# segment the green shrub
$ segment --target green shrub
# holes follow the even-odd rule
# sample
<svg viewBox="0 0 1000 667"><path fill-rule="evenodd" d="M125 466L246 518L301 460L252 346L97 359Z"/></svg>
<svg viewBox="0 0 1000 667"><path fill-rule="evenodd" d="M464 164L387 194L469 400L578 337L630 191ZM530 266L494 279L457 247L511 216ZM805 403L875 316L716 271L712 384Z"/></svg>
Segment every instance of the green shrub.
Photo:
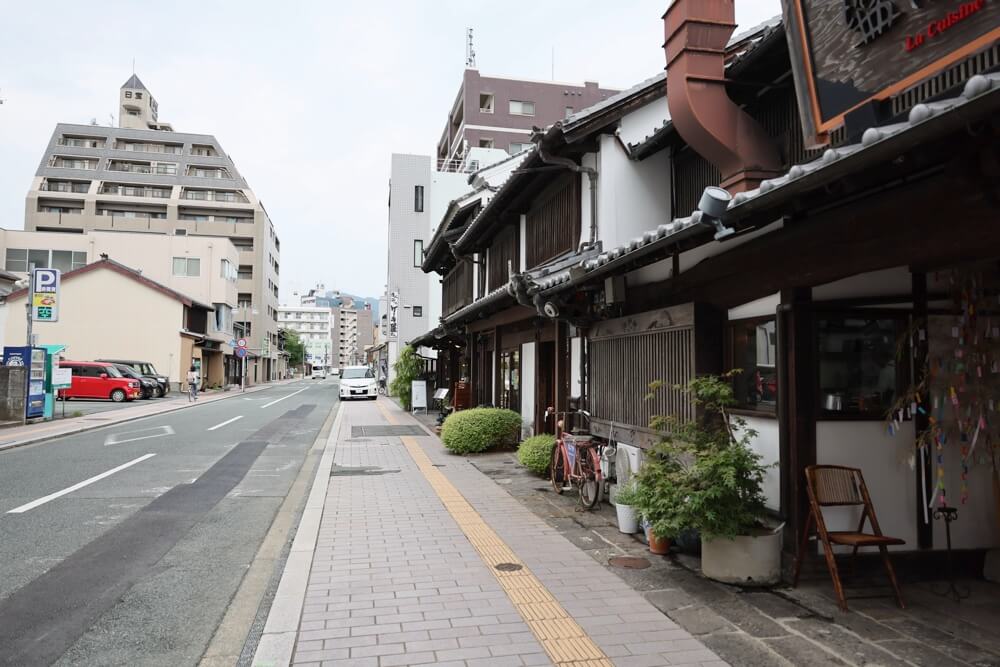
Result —
<svg viewBox="0 0 1000 667"><path fill-rule="evenodd" d="M521 418L519 414L511 410L495 408L476 408L453 413L444 422L441 432L441 438L444 444L452 453L461 454L481 452L491 448L517 441L521 425Z"/></svg>
<svg viewBox="0 0 1000 667"><path fill-rule="evenodd" d="M640 500L639 490L635 479L633 478L622 484L617 489L614 499L614 504L626 506L635 507Z"/></svg>
<svg viewBox="0 0 1000 667"><path fill-rule="evenodd" d="M536 474L545 475L549 468L552 454L556 441L555 436L546 434L540 434L527 439L521 443L518 449L518 459L521 464Z"/></svg>
<svg viewBox="0 0 1000 667"><path fill-rule="evenodd" d="M412 382L419 379L420 375L423 371L423 362L413 347L407 345L400 353L398 358L394 365L395 376L389 387L390 393L399 398L403 408L407 411L411 410L412 404Z"/></svg>

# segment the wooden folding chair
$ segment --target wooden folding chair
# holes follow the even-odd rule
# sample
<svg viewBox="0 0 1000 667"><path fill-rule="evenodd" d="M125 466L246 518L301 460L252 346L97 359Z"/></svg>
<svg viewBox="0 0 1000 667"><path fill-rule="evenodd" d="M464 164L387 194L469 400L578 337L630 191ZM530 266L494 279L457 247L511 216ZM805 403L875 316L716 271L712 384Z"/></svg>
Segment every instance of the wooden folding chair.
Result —
<svg viewBox="0 0 1000 667"><path fill-rule="evenodd" d="M899 608L905 608L895 573L888 554L887 546L905 544L904 540L882 535L861 470L857 468L828 465L814 465L806 467L805 472L810 507L801 536L793 578L793 587L798 585L802 561L806 553L810 531L814 526L823 545L827 564L832 580L840 609L846 613L848 609L833 550L834 544L852 547L852 569L859 547L878 547ZM857 531L827 531L821 508L829 506L864 506ZM870 521L872 533L864 532L865 520Z"/></svg>

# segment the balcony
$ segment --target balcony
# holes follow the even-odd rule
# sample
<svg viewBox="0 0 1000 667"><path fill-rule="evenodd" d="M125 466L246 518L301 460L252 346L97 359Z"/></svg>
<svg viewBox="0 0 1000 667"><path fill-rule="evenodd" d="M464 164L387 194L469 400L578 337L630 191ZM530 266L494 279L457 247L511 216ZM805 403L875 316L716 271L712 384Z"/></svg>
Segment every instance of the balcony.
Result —
<svg viewBox="0 0 1000 667"><path fill-rule="evenodd" d="M230 203L248 203L248 199L242 192L236 191L201 190L186 188L182 192L181 198L186 200L205 201L223 202Z"/></svg>
<svg viewBox="0 0 1000 667"><path fill-rule="evenodd" d="M86 170L95 170L99 161L95 158L81 158L73 157L55 156L50 161L48 166L55 168L60 168Z"/></svg>
<svg viewBox="0 0 1000 667"><path fill-rule="evenodd" d="M188 167L185 175L189 176L202 178L231 179L232 177L227 169L220 167L215 167L193 166Z"/></svg>
<svg viewBox="0 0 1000 667"><path fill-rule="evenodd" d="M218 154L213 146L207 145L194 144L191 149L190 154L195 156L208 157L213 157L218 156Z"/></svg>
<svg viewBox="0 0 1000 667"><path fill-rule="evenodd" d="M177 164L156 164L132 162L114 160L109 163L108 170L112 171L130 173L168 175L177 175Z"/></svg>
<svg viewBox="0 0 1000 667"><path fill-rule="evenodd" d="M115 144L115 149L128 151L150 153L182 154L183 145L177 144L155 143L140 142L125 140L117 140Z"/></svg>
<svg viewBox="0 0 1000 667"><path fill-rule="evenodd" d="M40 187L41 191L68 193L88 193L91 181L82 182L64 181L59 181L45 180Z"/></svg>
<svg viewBox="0 0 1000 667"><path fill-rule="evenodd" d="M104 183L100 190L100 194L133 197L166 198L170 198L171 192L171 188L162 188L138 186L131 186L119 184L112 184Z"/></svg>
<svg viewBox="0 0 1000 667"><path fill-rule="evenodd" d="M57 141L57 145L64 146L82 148L89 148L100 149L105 147L106 142L104 138L77 137L69 136L63 136Z"/></svg>

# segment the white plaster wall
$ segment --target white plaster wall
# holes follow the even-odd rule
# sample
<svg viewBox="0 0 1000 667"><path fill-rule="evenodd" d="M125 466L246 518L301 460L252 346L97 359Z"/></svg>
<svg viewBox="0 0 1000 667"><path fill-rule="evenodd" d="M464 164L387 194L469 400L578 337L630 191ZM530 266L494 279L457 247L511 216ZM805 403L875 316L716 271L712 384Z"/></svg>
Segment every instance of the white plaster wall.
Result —
<svg viewBox="0 0 1000 667"><path fill-rule="evenodd" d="M746 428L757 431L758 435L751 442L751 449L762 456L761 463L770 467L767 471L763 488L768 508L776 511L780 511L780 470L778 465L780 458L778 420L772 418L747 416L742 418L746 423Z"/></svg>
<svg viewBox="0 0 1000 667"><path fill-rule="evenodd" d="M670 202L671 198L670 177L671 159L668 151L662 151L640 162L629 159L624 150L613 136L602 135L600 141L598 189L598 234L606 250L626 243L670 219Z"/></svg>
<svg viewBox="0 0 1000 667"><path fill-rule="evenodd" d="M969 469L967 482L968 488L968 501L962 505L960 500L961 452L956 439L952 438L944 448L945 486L949 505L958 508L958 520L952 524L952 548L1000 548L1000 533L991 476L993 471L988 458L981 458L988 446L981 438L977 443ZM946 547L945 527L942 521L934 521L934 547L942 549ZM932 452L932 465L935 458Z"/></svg>
<svg viewBox="0 0 1000 667"><path fill-rule="evenodd" d="M578 397L582 396L582 379L580 369L581 356L582 354L580 337L574 337L570 339L570 396Z"/></svg>
<svg viewBox="0 0 1000 667"><path fill-rule="evenodd" d="M628 114L622 119L620 127L620 134L623 141L627 144L632 144L640 142L650 136L657 130L661 128L670 117L664 83L664 94L648 104Z"/></svg>
<svg viewBox="0 0 1000 667"><path fill-rule="evenodd" d="M845 279L813 287L813 299L822 300L870 296L886 296L909 295L911 290L911 274L905 266L852 276Z"/></svg>
<svg viewBox="0 0 1000 667"><path fill-rule="evenodd" d="M521 410L523 429L528 437L533 436L533 427L535 415L535 342L523 344L521 348Z"/></svg>
<svg viewBox="0 0 1000 667"><path fill-rule="evenodd" d="M775 316L777 307L780 303L780 293L776 293L729 309L727 318L731 321L758 317L771 316Z"/></svg>
<svg viewBox="0 0 1000 667"><path fill-rule="evenodd" d="M519 220L519 263L517 268L518 272L527 269L526 243L526 214L521 214Z"/></svg>
<svg viewBox="0 0 1000 667"><path fill-rule="evenodd" d="M579 237L581 240L589 239L589 232L591 225L592 214L591 207L591 179L581 173L581 228ZM582 166L594 169L600 169L596 153L588 153L582 156L581 162ZM602 230L599 226L598 231L598 239L603 241ZM605 248L610 248L605 240ZM600 194L600 184L598 187L598 194ZM600 207L600 201L597 206Z"/></svg>
<svg viewBox="0 0 1000 667"><path fill-rule="evenodd" d="M817 463L859 467L862 471L883 533L907 541L906 546L889 548L908 550L916 549L916 518L917 505L915 475L908 462L911 444L914 440L913 422L905 422L896 436L890 436L881 421L819 421L817 425ZM833 507L823 510L828 530L856 530L860 515L860 508Z"/></svg>

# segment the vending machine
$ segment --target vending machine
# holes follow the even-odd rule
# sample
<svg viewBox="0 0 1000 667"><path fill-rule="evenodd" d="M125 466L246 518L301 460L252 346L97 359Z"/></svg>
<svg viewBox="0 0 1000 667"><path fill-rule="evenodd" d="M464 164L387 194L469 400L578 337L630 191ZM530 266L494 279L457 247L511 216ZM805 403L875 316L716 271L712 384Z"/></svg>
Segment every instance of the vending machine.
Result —
<svg viewBox="0 0 1000 667"><path fill-rule="evenodd" d="M16 347L10 347L4 346L3 362L4 366L26 366L28 379L25 413L27 420L44 417L45 408L46 352L44 348Z"/></svg>

